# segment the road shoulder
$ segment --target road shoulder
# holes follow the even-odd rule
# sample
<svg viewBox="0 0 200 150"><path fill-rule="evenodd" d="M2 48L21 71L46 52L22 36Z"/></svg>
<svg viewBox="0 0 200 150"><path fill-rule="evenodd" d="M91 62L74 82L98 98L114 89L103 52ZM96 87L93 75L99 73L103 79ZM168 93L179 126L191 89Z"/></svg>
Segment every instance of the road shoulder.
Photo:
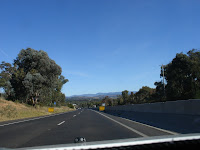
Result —
<svg viewBox="0 0 200 150"><path fill-rule="evenodd" d="M104 114L103 115L113 119L114 120L123 124L126 126L127 126L147 136L153 136L170 135L177 135L178 133L167 130L166 130L152 126L141 123L134 121L124 118L112 115L106 113L93 110L94 111L98 113Z"/></svg>

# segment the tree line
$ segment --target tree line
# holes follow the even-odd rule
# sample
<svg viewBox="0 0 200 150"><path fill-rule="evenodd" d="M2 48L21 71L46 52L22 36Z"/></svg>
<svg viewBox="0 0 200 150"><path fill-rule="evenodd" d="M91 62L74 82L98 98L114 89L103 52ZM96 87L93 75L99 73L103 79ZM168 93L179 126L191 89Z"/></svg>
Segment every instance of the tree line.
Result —
<svg viewBox="0 0 200 150"><path fill-rule="evenodd" d="M55 61L49 58L48 54L44 51L40 50L39 51L29 48L25 49L22 49L12 64L8 63L4 61L0 64L0 88L4 88L4 97L9 100L18 101L22 103L26 103L35 106L36 104L47 105L53 105L54 101L58 106L65 102L65 95L61 91L64 84L68 82L62 74L61 76L62 71L61 66L57 65Z"/></svg>
<svg viewBox="0 0 200 150"><path fill-rule="evenodd" d="M143 86L139 91L135 93L131 92L130 96L127 90L122 91L122 94L117 97L119 98L115 99L109 98L108 96L103 99L101 103L106 103L107 106L121 105L128 104L135 104L148 103L159 102L179 100L195 99L199 99L200 97L200 51L196 49L192 49L185 54L183 53L177 53L175 57L176 58L173 58L171 62L161 67L161 71L160 76L161 78L164 77L164 80L158 81L154 83L155 87L156 88L151 88L147 86ZM162 82L165 81L164 83Z"/></svg>

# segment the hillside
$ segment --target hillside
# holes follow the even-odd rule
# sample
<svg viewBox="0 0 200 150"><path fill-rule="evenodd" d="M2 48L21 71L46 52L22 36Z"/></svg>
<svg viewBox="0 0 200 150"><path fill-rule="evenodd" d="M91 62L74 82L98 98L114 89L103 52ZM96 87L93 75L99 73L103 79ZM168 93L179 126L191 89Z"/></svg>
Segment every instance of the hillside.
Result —
<svg viewBox="0 0 200 150"><path fill-rule="evenodd" d="M69 101L76 100L100 100L104 98L105 96L109 96L111 98L117 98L118 95L121 95L121 92L109 92L107 93L103 93L89 94L75 95L68 97L66 97L66 100L71 100ZM130 90L129 95L131 92L136 93L136 91L131 91Z"/></svg>
<svg viewBox="0 0 200 150"><path fill-rule="evenodd" d="M53 113L48 112L48 107L43 107L37 106L37 108L35 108L31 106L24 104L19 103L5 100L1 99L0 100L0 121L4 121L11 120L27 118L40 116L49 115ZM57 113L69 111L74 110L66 106L62 106L60 107L55 107L54 109L54 113Z"/></svg>

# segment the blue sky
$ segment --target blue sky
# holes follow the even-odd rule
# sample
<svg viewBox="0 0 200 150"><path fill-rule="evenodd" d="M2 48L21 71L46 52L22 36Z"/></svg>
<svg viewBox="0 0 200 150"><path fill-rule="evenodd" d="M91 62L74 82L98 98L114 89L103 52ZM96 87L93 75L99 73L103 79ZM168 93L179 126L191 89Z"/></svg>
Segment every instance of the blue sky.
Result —
<svg viewBox="0 0 200 150"><path fill-rule="evenodd" d="M0 0L0 61L12 62L21 49L30 47L37 50L43 50L47 52L50 58L56 61L62 68L63 75L70 80L63 88L63 92L68 96L77 94L81 94L103 92L116 92L124 90L136 91L143 86L147 86L154 87L154 82L161 80L160 75L160 65L169 63L175 57L176 53L185 52L193 48L200 49L200 18L200 0L186 0L102 0L13 0Z"/></svg>

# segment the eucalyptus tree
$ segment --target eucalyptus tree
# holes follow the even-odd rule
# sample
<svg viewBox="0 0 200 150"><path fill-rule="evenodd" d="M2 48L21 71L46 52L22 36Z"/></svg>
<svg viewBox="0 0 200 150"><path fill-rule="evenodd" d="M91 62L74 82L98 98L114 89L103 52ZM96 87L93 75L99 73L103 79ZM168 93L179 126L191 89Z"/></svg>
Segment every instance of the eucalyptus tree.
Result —
<svg viewBox="0 0 200 150"><path fill-rule="evenodd" d="M11 80L13 72L15 71L15 67L14 67L9 63L7 63L3 61L2 62L0 65L0 71L1 69L0 76L0 87L3 88L6 94L7 98L10 98L15 95L14 90L12 87L10 80Z"/></svg>
<svg viewBox="0 0 200 150"><path fill-rule="evenodd" d="M123 91L122 92L122 96L124 104L128 103L129 96L128 93L130 91L125 90Z"/></svg>
<svg viewBox="0 0 200 150"><path fill-rule="evenodd" d="M13 90L14 95L13 99L17 99L34 105L39 101L46 104L53 103L51 102L55 101L59 102L65 100L65 96L61 92L62 86L68 81L65 77L61 75L62 71L61 67L59 65L58 66L54 60L50 59L47 53L41 50L38 51L30 48L22 49L14 61L13 66L11 64L3 62L0 66L1 71L0 78L0 86L5 88L8 92L8 89L12 90ZM8 84L10 87L8 88ZM7 84L7 89L6 87Z"/></svg>
<svg viewBox="0 0 200 150"><path fill-rule="evenodd" d="M194 49L185 54L181 53L177 53L176 56L169 64L165 65L164 71L164 75L167 82L166 89L166 95L168 100L188 99L195 98L200 98L200 51ZM162 77L162 73L161 71L161 75Z"/></svg>

